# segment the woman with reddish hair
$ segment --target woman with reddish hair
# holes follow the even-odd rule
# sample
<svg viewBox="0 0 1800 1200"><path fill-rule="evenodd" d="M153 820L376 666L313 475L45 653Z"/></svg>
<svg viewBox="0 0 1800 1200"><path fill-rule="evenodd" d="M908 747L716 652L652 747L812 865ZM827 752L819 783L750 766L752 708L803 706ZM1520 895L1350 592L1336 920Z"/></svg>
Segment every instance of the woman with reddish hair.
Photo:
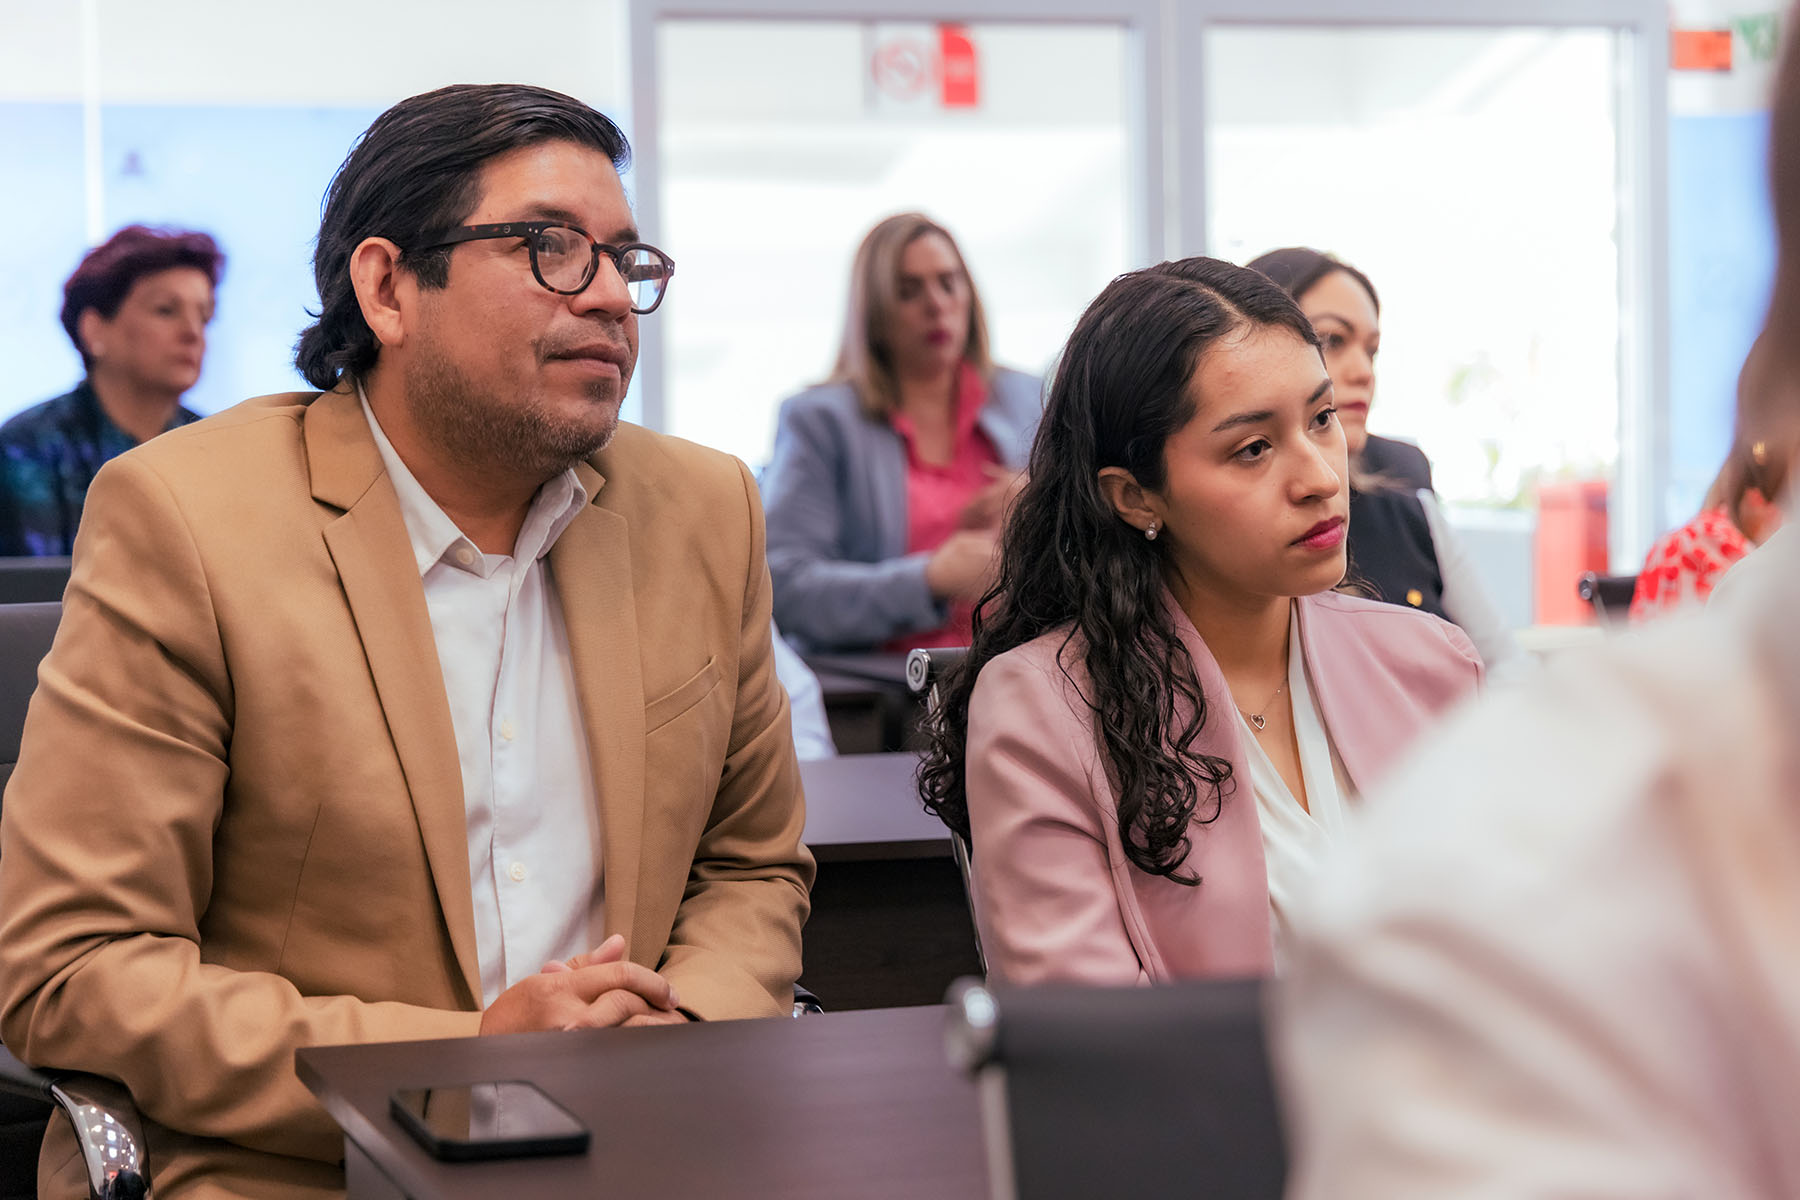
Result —
<svg viewBox="0 0 1800 1200"><path fill-rule="evenodd" d="M61 322L82 358L86 375L72 391L23 411L0 427L0 554L11 556L69 555L89 485L102 463L163 431L200 419L179 400L198 381L224 257L208 234L131 225L88 253L65 283Z"/></svg>

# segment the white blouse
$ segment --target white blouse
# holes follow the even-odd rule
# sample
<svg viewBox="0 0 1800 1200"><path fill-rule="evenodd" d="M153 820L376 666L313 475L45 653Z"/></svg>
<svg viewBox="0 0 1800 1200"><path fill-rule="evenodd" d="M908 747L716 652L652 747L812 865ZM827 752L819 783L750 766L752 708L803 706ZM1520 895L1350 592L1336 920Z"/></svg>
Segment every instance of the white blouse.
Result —
<svg viewBox="0 0 1800 1200"><path fill-rule="evenodd" d="M1297 800L1262 747L1256 729L1238 711L1261 829L1270 901L1276 972L1283 968L1283 946L1289 941L1288 920L1294 898L1302 894L1327 852L1343 838L1352 788L1310 687L1298 631L1297 605L1290 616L1288 681L1285 696L1290 703L1308 807Z"/></svg>

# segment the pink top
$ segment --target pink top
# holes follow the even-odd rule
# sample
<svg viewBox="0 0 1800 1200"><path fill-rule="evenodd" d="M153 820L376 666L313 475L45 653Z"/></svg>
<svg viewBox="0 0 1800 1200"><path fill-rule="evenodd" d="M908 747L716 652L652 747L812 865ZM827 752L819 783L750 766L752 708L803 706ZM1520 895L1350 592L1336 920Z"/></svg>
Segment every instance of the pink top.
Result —
<svg viewBox="0 0 1800 1200"><path fill-rule="evenodd" d="M933 552L963 525L963 514L971 499L993 481L987 469L1001 461L992 441L976 425L988 397L988 387L974 367L965 362L959 370L955 403L955 430L951 462L942 465L924 462L916 452L914 423L903 413L895 413L891 423L907 447L907 474L908 554ZM888 650L902 651L918 646L966 646L970 640L972 605L958 601L950 606L948 622L937 630L909 633L889 643Z"/></svg>
<svg viewBox="0 0 1800 1200"><path fill-rule="evenodd" d="M966 768L976 914L990 972L1015 984L1062 981L1117 985L1209 977L1269 974L1273 966L1269 898L1262 834L1247 759L1223 676L1193 625L1165 594L1210 709L1194 749L1231 760L1234 776L1215 821L1193 824L1186 870L1202 878L1196 887L1141 872L1126 859L1116 820L1116 798L1090 710L1079 689L1086 683L1084 642L1059 628L984 664L969 704ZM1477 690L1482 661L1460 628L1410 608L1325 593L1297 599L1299 646L1327 731L1353 786L1362 793L1452 705Z"/></svg>

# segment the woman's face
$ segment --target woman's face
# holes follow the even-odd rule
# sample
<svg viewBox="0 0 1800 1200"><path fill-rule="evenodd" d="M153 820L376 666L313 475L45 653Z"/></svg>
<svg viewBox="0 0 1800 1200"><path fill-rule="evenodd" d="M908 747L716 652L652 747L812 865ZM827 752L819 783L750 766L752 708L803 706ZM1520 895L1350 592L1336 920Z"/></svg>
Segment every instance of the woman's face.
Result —
<svg viewBox="0 0 1800 1200"><path fill-rule="evenodd" d="M1261 328L1228 336L1203 356L1189 388L1196 402L1194 416L1165 443L1165 486L1151 501L1164 512L1158 538L1168 545L1176 572L1188 589L1240 600L1313 594L1335 587L1345 575L1348 507L1346 442L1332 405L1333 387L1314 348L1286 329Z"/></svg>
<svg viewBox="0 0 1800 1200"><path fill-rule="evenodd" d="M897 374L914 377L948 374L963 360L967 345L971 307L970 282L950 241L936 232L924 232L907 244L900 258L896 298L887 320L886 340Z"/></svg>
<svg viewBox="0 0 1800 1200"><path fill-rule="evenodd" d="M206 328L214 312L213 285L205 272L193 267L175 267L142 276L134 282L116 314L108 320L91 309L83 314L80 327L83 343L94 362L93 370L122 377L143 388L180 393L190 390L199 379L206 345Z"/></svg>
<svg viewBox="0 0 1800 1200"><path fill-rule="evenodd" d="M1367 440L1366 422L1375 384L1374 366L1380 343L1379 317L1373 300L1352 275L1336 269L1309 288L1297 301L1321 339L1325 364L1332 381L1339 417L1350 454L1360 453Z"/></svg>

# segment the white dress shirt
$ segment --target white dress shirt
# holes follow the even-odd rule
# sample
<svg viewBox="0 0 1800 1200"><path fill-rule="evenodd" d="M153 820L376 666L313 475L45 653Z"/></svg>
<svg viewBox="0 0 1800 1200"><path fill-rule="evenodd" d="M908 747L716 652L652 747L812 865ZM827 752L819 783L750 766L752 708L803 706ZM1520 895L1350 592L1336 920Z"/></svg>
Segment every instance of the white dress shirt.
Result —
<svg viewBox="0 0 1800 1200"><path fill-rule="evenodd" d="M822 685L799 653L790 647L772 623L772 639L777 676L789 695L792 733L798 760L811 761L836 757L837 753L824 706Z"/></svg>
<svg viewBox="0 0 1800 1200"><path fill-rule="evenodd" d="M1346 822L1346 801L1351 792L1346 774L1330 740L1307 677L1296 615L1290 617L1290 656L1286 698L1290 698L1307 805L1300 804L1262 746L1258 733L1238 709L1262 836L1271 912L1276 971L1282 969L1293 898L1304 891L1329 848L1343 836Z"/></svg>
<svg viewBox="0 0 1800 1200"><path fill-rule="evenodd" d="M1274 1037L1296 1162L1289 1200L1563 1197L1591 1200L1790 1200L1800 1194L1800 771L1795 754L1800 717L1800 544L1769 541L1730 597L1561 656L1520 689L1497 692L1453 718L1366 799L1342 846L1295 904L1288 972L1276 994Z"/></svg>
<svg viewBox="0 0 1800 1200"><path fill-rule="evenodd" d="M597 796L562 612L545 561L552 544L590 501L573 469L546 482L534 498L510 555L484 555L419 484L386 437L363 396L364 412L395 490L421 576L458 748L463 782L475 930L484 1004L552 959L564 959L594 947L602 938L601 837Z"/></svg>

